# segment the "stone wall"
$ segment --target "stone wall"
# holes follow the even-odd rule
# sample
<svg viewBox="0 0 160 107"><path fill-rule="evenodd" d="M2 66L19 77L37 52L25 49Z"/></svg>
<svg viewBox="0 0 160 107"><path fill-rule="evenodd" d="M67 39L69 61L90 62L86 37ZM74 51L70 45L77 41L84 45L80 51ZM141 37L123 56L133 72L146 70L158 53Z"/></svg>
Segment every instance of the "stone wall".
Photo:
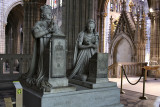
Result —
<svg viewBox="0 0 160 107"><path fill-rule="evenodd" d="M114 54L116 62L115 60L115 64L117 62L131 62L131 56L132 58L131 54L132 55L131 51L131 47L127 40L125 39L121 39L123 40L120 40L116 47Z"/></svg>
<svg viewBox="0 0 160 107"><path fill-rule="evenodd" d="M23 5L23 0L9 0L11 1L5 0L0 0L0 53L3 54L5 53L5 28L7 24L7 19L10 12L14 7L20 4Z"/></svg>

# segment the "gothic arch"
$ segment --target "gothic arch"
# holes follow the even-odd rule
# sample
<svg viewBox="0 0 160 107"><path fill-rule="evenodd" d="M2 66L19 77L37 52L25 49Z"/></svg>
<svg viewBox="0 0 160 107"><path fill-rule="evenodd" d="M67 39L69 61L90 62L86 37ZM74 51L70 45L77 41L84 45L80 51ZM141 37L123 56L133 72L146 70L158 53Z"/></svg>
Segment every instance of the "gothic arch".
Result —
<svg viewBox="0 0 160 107"><path fill-rule="evenodd" d="M113 40L111 44L110 52L111 54L111 60L113 64L113 56L115 49L116 46L121 39L126 39L128 42L131 48L131 51L132 61L135 55L135 49L134 45L132 41L125 33L121 31L120 33L116 35L116 36Z"/></svg>
<svg viewBox="0 0 160 107"><path fill-rule="evenodd" d="M10 12L14 7L20 4L21 5L23 5L23 0L16 0L18 1L13 2L7 7L4 17L5 25L7 25L7 19Z"/></svg>
<svg viewBox="0 0 160 107"><path fill-rule="evenodd" d="M21 50L22 45L21 44L23 40L22 31L21 29L23 28L23 23L24 17L23 19L24 15L22 3L21 5L20 2L19 3L15 3L14 5L10 5L10 7L9 7L7 12L10 12L5 14L7 15L8 13L7 20L6 18L7 22L5 28L5 52L8 54L18 54L20 53L22 49ZM10 3L12 4L14 3Z"/></svg>

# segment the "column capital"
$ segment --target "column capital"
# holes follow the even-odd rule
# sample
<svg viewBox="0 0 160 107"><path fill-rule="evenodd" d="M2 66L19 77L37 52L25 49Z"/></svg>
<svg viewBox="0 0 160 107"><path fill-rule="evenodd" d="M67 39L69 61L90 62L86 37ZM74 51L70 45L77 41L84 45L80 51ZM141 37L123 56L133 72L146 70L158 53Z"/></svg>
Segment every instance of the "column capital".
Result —
<svg viewBox="0 0 160 107"><path fill-rule="evenodd" d="M107 12L101 12L102 17L105 17L109 14Z"/></svg>
<svg viewBox="0 0 160 107"><path fill-rule="evenodd" d="M158 10L154 12L150 12L148 13L149 17L153 18L151 17L157 17L155 18L160 17L160 11Z"/></svg>
<svg viewBox="0 0 160 107"><path fill-rule="evenodd" d="M155 18L155 12L149 12L148 15L151 20L154 20Z"/></svg>

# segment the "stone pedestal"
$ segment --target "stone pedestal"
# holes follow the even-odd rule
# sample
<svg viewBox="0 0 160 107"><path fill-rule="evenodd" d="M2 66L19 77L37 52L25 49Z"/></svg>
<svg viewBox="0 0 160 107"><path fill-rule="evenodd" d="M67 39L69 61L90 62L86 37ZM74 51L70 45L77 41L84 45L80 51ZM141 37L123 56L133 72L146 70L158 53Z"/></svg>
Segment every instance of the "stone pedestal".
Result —
<svg viewBox="0 0 160 107"><path fill-rule="evenodd" d="M117 87L115 83L112 84L114 85L111 85L106 88L107 87L91 89L83 87L76 85L74 85L77 89L77 91L64 92L53 94L55 93L49 94L45 94L43 95L32 90L25 88L24 89L24 107L122 107L124 106L120 104L120 91ZM70 84L72 85L74 84Z"/></svg>
<svg viewBox="0 0 160 107"><path fill-rule="evenodd" d="M66 77L66 36L62 35L59 35L53 34L53 36L51 40L51 46L50 44L51 49L49 50L51 50L50 57L49 74L49 78L48 82L52 85L53 88L51 89L49 93L54 93L63 92L74 91L77 89L74 87L68 86L68 79ZM44 92L44 94L48 93L49 92Z"/></svg>
<svg viewBox="0 0 160 107"><path fill-rule="evenodd" d="M96 54L90 59L89 64L90 62L89 67L89 72L88 81L95 83L100 83L109 81L108 80L108 54L106 53L98 53Z"/></svg>
<svg viewBox="0 0 160 107"><path fill-rule="evenodd" d="M101 81L100 83L95 83L87 81L79 81L81 80L70 79L69 81L70 83L78 85L92 89L97 88L101 88L114 87L112 86L116 87L117 85L117 84L113 82L108 82L110 81L107 82L103 82L107 79Z"/></svg>
<svg viewBox="0 0 160 107"><path fill-rule="evenodd" d="M93 58L90 58L89 63L89 74L87 78L87 81L76 80L74 79L70 79L69 82L75 84L90 88L97 86L104 86L102 85L107 86L103 84L110 84L110 82L108 82L108 54L106 53L96 53L96 54L91 57Z"/></svg>
<svg viewBox="0 0 160 107"><path fill-rule="evenodd" d="M68 86L68 79L66 77L66 37L62 35L54 35L52 38L51 43L51 47L50 62L49 78L49 83L54 87L64 87Z"/></svg>

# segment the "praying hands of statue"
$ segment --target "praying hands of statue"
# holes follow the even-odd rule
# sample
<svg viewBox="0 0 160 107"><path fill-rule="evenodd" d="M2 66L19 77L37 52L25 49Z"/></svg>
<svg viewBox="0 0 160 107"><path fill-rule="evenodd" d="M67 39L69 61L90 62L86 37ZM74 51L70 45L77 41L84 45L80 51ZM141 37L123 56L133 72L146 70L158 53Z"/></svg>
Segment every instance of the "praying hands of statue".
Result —
<svg viewBox="0 0 160 107"><path fill-rule="evenodd" d="M97 46L96 44L92 44L91 42L90 46L91 48L95 48L96 50Z"/></svg>
<svg viewBox="0 0 160 107"><path fill-rule="evenodd" d="M50 33L54 33L55 32L54 27L54 22L52 18L51 21L49 25L48 32Z"/></svg>
<svg viewBox="0 0 160 107"><path fill-rule="evenodd" d="M48 31L48 32L53 34L53 35L58 33L58 27L54 21L53 19L52 19L49 26Z"/></svg>
<svg viewBox="0 0 160 107"><path fill-rule="evenodd" d="M88 40L89 41L85 41L82 43L81 41L79 44L79 49L94 48L96 49L97 48L97 44L96 43L92 43L92 42Z"/></svg>
<svg viewBox="0 0 160 107"><path fill-rule="evenodd" d="M87 42L87 44L90 48L95 48L96 50L97 46L96 43L92 43L91 41L86 41ZM93 41L95 41L94 39ZM95 38L94 38L95 39Z"/></svg>

